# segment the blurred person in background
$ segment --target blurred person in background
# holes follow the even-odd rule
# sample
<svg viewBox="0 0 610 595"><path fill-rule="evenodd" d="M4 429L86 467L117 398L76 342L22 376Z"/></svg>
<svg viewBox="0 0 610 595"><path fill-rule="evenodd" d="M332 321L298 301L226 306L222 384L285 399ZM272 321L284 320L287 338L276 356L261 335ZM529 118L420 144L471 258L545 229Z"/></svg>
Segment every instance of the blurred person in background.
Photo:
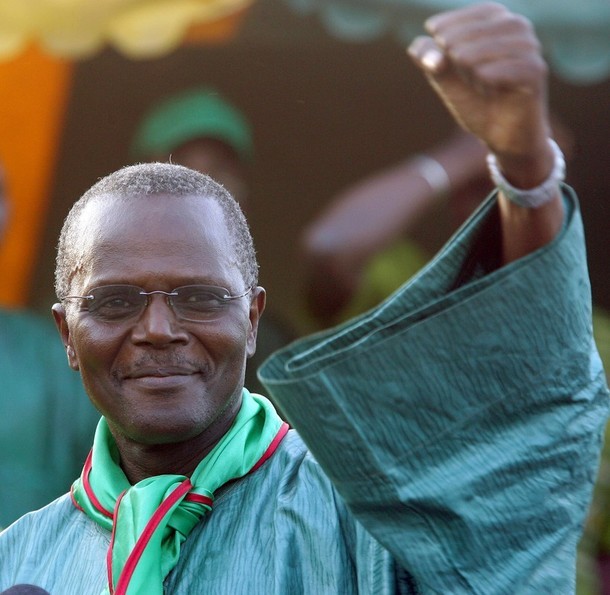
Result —
<svg viewBox="0 0 610 595"><path fill-rule="evenodd" d="M424 152L415 154L355 182L331 198L321 212L305 227L300 240L301 252L305 265L303 288L307 317L314 327L323 328L345 321L376 306L422 268L439 248L438 239L456 231L493 189L486 163L486 148L476 137L457 127L449 136ZM555 116L551 115L553 134L569 162L574 149L573 135Z"/></svg>
<svg viewBox="0 0 610 595"><path fill-rule="evenodd" d="M442 212L443 224L436 220L432 224L440 228L449 224L454 230L493 188L485 164L485 148L477 138L458 128L447 140L438 144L425 154L417 154L355 183L331 199L326 207L303 231L301 246L306 268L304 287L307 309L314 325L324 328L343 321L374 307L421 269L438 247L414 238L412 234L430 211Z"/></svg>
<svg viewBox="0 0 610 595"><path fill-rule="evenodd" d="M99 416L84 392L80 376L67 366L65 349L57 340L56 331L51 320L29 311L0 308L0 418L2 426L0 433L0 527L7 526L25 513L39 508L65 492L79 473L86 458ZM0 171L0 243L9 222L10 216L4 173Z"/></svg>

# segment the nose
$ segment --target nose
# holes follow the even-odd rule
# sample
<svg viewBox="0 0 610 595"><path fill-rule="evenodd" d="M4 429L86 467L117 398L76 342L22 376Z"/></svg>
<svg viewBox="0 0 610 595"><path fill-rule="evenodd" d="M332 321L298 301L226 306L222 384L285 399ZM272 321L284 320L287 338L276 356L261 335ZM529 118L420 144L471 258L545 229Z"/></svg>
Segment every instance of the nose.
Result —
<svg viewBox="0 0 610 595"><path fill-rule="evenodd" d="M136 343L144 343L156 346L161 346L172 343L180 342L185 343L189 341L189 336L167 300L167 296L162 294L148 295L147 304L142 314L133 328L132 333L132 340Z"/></svg>

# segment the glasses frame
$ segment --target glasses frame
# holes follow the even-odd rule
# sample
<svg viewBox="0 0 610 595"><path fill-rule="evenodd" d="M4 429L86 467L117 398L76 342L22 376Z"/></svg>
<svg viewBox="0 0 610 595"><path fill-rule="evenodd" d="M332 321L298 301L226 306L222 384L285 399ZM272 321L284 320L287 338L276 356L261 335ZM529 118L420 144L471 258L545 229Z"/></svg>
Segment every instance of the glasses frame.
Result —
<svg viewBox="0 0 610 595"><path fill-rule="evenodd" d="M203 284L195 284L179 286L170 291L158 290L146 291L142 288L138 286L129 284L118 284L114 285L104 285L92 288L91 292L101 288L120 287L134 288L138 290L138 295L146 296L142 307L137 314L120 319L112 320L102 320L106 323L118 325L141 317L150 303L149 296L159 294L166 296L166 303L178 320L182 320L190 322L202 323L211 322L222 317L222 315L217 318L200 320L184 317L175 306L171 298L175 296L179 295L179 290L190 287L197 287L209 289L214 291L209 293L215 293L221 290L225 295L221 295L223 302L230 302L244 297L253 291L254 287L249 287L240 294L232 295L229 290L223 287ZM96 299L94 295L67 295L60 298L61 303L65 300L76 299L92 301ZM96 314L91 314L95 318Z"/></svg>

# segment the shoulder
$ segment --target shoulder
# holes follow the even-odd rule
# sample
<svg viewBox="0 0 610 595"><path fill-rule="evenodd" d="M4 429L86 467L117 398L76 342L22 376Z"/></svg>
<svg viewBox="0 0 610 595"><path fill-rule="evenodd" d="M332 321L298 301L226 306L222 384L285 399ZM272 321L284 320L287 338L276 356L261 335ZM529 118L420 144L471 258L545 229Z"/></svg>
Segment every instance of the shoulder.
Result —
<svg viewBox="0 0 610 595"><path fill-rule="evenodd" d="M66 503L60 498L44 508L38 511L24 515L0 533L0 587L8 586L12 583L4 583L5 580L17 580L21 568L29 566L41 551L56 549L56 541L60 538L62 526L65 522L67 517Z"/></svg>
<svg viewBox="0 0 610 595"><path fill-rule="evenodd" d="M329 493L334 489L332 485L321 467L313 457L297 432L291 428L286 434L271 457L257 469L238 481L227 485L225 489L220 489L217 495L219 503L227 496L231 499L239 492L265 494L267 499L302 499L315 486L317 491L322 490Z"/></svg>
<svg viewBox="0 0 610 595"><path fill-rule="evenodd" d="M279 508L285 507L304 510L308 510L314 501L318 515L342 516L346 514L345 506L329 477L311 453L296 430L290 429L274 454L264 465L250 476L251 485L257 484L259 492L267 494L267 499L271 499L277 503Z"/></svg>
<svg viewBox="0 0 610 595"><path fill-rule="evenodd" d="M294 461L299 461L309 456L311 456L307 447L302 440L297 431L291 428L289 429L279 446L274 456L278 456L284 459Z"/></svg>
<svg viewBox="0 0 610 595"><path fill-rule="evenodd" d="M14 584L30 582L33 575L45 585L67 584L79 577L93 577L99 582L99 576L103 577L105 555L110 539L110 533L102 529L72 505L70 497L67 493L40 510L24 515L0 534L0 590L5 589ZM71 564L66 564L66 560L72 560Z"/></svg>
<svg viewBox="0 0 610 595"><path fill-rule="evenodd" d="M78 557L77 552L83 539L108 541L109 537L81 512L73 506L69 494L65 494L39 510L26 514L0 533L0 577L4 578L11 572L19 572L19 569L37 567L50 564L53 558L69 559L73 555Z"/></svg>
<svg viewBox="0 0 610 595"><path fill-rule="evenodd" d="M43 539L46 533L51 533L55 532L69 522L73 514L74 508L71 503L69 494L65 494L41 509L25 514L0 533L0 551L4 552L8 544L13 542L34 541L39 541Z"/></svg>
<svg viewBox="0 0 610 595"><path fill-rule="evenodd" d="M48 548L52 548L55 541L65 541L67 535L84 532L88 534L93 529L95 533L104 534L103 530L99 529L87 516L73 506L70 495L64 494L43 508L26 514L13 523L0 533L0 559L18 549L28 551L29 555L34 556L36 551L41 552Z"/></svg>
<svg viewBox="0 0 610 595"><path fill-rule="evenodd" d="M290 429L278 447L270 461L270 468L275 468L284 475L297 472L312 475L317 475L326 479L326 475L309 450L296 430Z"/></svg>

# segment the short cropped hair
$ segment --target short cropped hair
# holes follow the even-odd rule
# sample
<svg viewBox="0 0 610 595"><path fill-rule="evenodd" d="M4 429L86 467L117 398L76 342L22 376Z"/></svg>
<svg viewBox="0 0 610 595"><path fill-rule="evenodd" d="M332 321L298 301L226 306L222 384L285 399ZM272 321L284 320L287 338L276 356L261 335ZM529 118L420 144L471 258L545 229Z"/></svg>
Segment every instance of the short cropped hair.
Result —
<svg viewBox="0 0 610 595"><path fill-rule="evenodd" d="M82 214L90 203L106 199L123 201L144 200L149 196L160 195L176 198L191 196L198 196L214 200L222 209L235 251L240 271L248 288L258 284L258 265L252 237L245 217L237 202L225 188L208 176L183 166L169 163L143 163L125 167L101 179L95 184L74 204L65 220L60 234L57 251L55 275L55 292L59 299L69 294L72 281L83 265L83 258L81 232Z"/></svg>

